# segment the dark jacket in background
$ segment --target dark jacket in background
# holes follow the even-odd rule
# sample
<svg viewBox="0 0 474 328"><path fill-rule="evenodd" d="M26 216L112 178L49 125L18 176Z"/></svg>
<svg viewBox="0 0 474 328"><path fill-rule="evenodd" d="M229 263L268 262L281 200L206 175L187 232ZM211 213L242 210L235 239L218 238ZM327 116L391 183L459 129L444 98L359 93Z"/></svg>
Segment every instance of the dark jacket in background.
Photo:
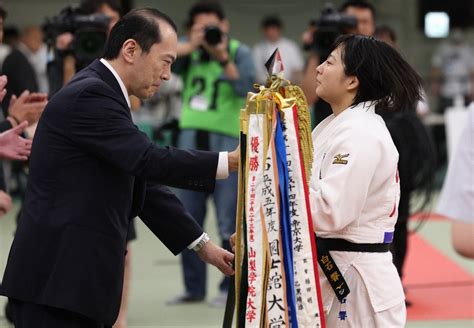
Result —
<svg viewBox="0 0 474 328"><path fill-rule="evenodd" d="M2 73L6 75L8 79L7 89L7 93L3 101L3 106L4 110L8 110L9 103L12 95L16 95L18 97L23 91L28 90L31 92L38 92L38 86L37 77L33 67L24 54L18 49L14 48L10 54L4 60L2 68Z"/></svg>

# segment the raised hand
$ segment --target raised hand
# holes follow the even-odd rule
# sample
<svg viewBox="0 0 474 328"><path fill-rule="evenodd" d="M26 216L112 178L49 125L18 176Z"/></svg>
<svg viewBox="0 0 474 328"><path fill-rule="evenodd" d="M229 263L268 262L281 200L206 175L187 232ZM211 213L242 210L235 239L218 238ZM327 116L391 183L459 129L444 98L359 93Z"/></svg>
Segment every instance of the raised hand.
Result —
<svg viewBox="0 0 474 328"><path fill-rule="evenodd" d="M32 141L19 136L28 125L29 124L25 121L17 126L0 134L0 157L5 159L16 160L27 160L30 154Z"/></svg>
<svg viewBox="0 0 474 328"><path fill-rule="evenodd" d="M27 120L29 125L36 123L39 119L47 103L47 94L43 93L31 93L28 91L24 91L18 98L14 95L12 96L8 110L9 116L13 117L16 121L21 122Z"/></svg>

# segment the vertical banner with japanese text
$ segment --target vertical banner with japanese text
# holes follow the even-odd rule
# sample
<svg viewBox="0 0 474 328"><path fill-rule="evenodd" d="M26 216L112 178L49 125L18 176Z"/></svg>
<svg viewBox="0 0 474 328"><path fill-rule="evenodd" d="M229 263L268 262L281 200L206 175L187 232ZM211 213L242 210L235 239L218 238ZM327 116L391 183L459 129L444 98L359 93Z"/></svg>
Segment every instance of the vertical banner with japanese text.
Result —
<svg viewBox="0 0 474 328"><path fill-rule="evenodd" d="M311 135L311 119L306 99L301 89L283 78L281 57L276 50L267 63L269 78L265 86L258 86L260 92L248 94L246 105L241 112L241 153L239 175L239 192L236 228L236 258L235 295L229 295L233 301L227 304L236 304L226 308L226 313L235 313L235 321L230 314L224 321L224 328L230 328L234 322L238 328L307 328L326 328L319 283L317 252L312 223L308 184L311 174L313 151Z"/></svg>
<svg viewBox="0 0 474 328"><path fill-rule="evenodd" d="M263 131L264 121L264 114L250 114L248 122L247 149L247 166L248 172L247 176L246 199L247 246L248 262L248 274L247 278L248 284L246 311L246 327L261 327L261 320L265 320L262 314L262 310L264 298L264 271L265 267L264 262L266 258L266 247L264 247L266 239L262 225L263 223L260 209L261 205L264 161L263 147L264 141Z"/></svg>

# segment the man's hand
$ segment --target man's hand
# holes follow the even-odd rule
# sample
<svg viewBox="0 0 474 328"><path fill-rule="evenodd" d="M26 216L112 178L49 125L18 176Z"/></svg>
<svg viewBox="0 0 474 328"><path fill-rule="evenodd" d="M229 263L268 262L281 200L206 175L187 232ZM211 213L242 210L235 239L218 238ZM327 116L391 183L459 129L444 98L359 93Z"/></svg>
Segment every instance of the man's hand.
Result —
<svg viewBox="0 0 474 328"><path fill-rule="evenodd" d="M26 121L15 127L0 134L0 158L12 160L27 160L30 154L32 141L19 136L28 125Z"/></svg>
<svg viewBox="0 0 474 328"><path fill-rule="evenodd" d="M240 151L240 145L233 151L228 153L228 166L229 172L233 172L238 170L239 165Z"/></svg>
<svg viewBox="0 0 474 328"><path fill-rule="evenodd" d="M61 34L56 37L56 49L61 50L65 50L69 49L72 43L74 38L73 34L69 32L66 32Z"/></svg>
<svg viewBox="0 0 474 328"><path fill-rule="evenodd" d="M212 241L208 241L197 253L202 260L207 263L211 264L215 266L223 273L228 276L235 274L231 264L234 259L234 255L226 250L222 248L215 245Z"/></svg>
<svg viewBox="0 0 474 328"><path fill-rule="evenodd" d="M232 250L232 252L236 253L235 252L236 238L236 233L235 233L233 234L232 234L229 240Z"/></svg>
<svg viewBox="0 0 474 328"><path fill-rule="evenodd" d="M188 36L188 41L190 44L193 50L195 50L200 46L203 44L204 36L204 27L200 24L195 24L190 30Z"/></svg>
<svg viewBox="0 0 474 328"><path fill-rule="evenodd" d="M11 98L8 110L9 116L13 117L19 122L28 121L29 125L36 123L39 119L47 103L47 94L43 93L30 93L29 91L25 91L17 98L14 94Z"/></svg>
<svg viewBox="0 0 474 328"><path fill-rule="evenodd" d="M8 194L1 190L0 191L0 218L4 216L7 212L9 212L12 206L12 202L11 198Z"/></svg>

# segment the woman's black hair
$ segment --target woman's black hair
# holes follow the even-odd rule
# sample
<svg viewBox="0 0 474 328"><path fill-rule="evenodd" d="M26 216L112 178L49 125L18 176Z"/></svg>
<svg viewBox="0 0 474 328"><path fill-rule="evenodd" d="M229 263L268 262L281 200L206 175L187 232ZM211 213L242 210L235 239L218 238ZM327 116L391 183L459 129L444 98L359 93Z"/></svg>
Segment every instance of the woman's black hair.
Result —
<svg viewBox="0 0 474 328"><path fill-rule="evenodd" d="M359 87L354 99L353 104L368 101L373 101L377 102L377 107L389 110L407 110L413 107L422 98L421 93L422 79L397 51L385 43L374 38L360 35L342 35L335 42L333 49L341 47L341 55L344 66L344 71L347 76L356 76L359 81Z"/></svg>

